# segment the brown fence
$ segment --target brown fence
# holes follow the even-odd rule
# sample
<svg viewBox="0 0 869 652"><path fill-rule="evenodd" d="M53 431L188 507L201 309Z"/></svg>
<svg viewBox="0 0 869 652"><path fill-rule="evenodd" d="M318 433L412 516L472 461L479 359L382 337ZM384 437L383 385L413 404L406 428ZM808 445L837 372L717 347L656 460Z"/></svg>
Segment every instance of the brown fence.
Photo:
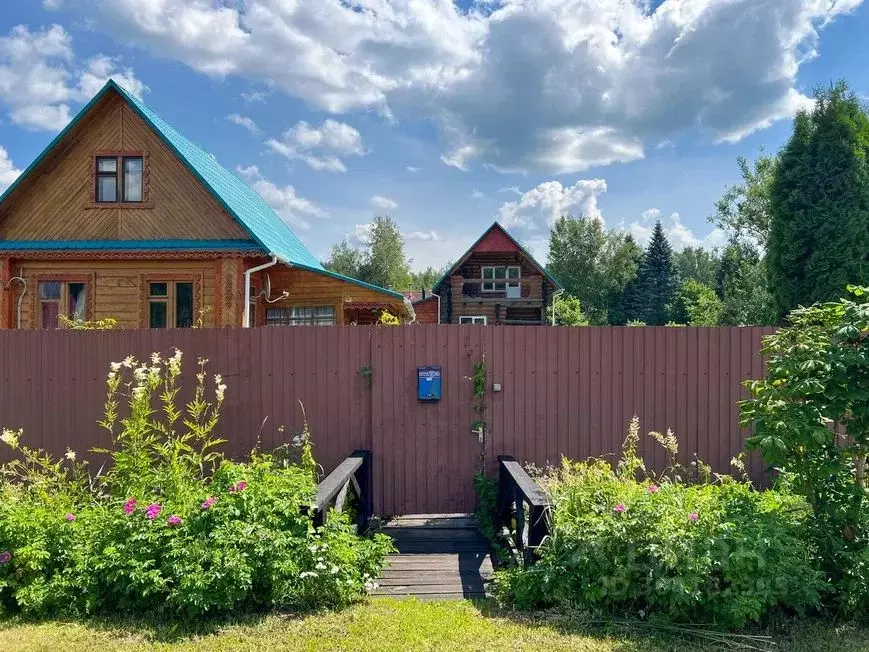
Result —
<svg viewBox="0 0 869 652"><path fill-rule="evenodd" d="M728 472L730 458L741 451L745 432L739 428L737 401L746 395L740 381L762 376L761 337L768 328L574 328L429 325L391 328L359 327L87 332L0 331L0 426L25 429L25 442L60 454L68 447L79 452L107 443L107 434L95 425L101 415L108 364L131 354L141 357L178 347L185 353L185 378L191 378L196 357L209 358L209 373L221 372L230 388L220 429L230 454L245 454L259 438L265 448L287 442L302 425L301 400L313 435L316 456L327 472L356 447L373 450L376 511L386 514L471 511L474 504L472 480L481 450L471 426L478 418L473 408L472 366L484 356L488 372L486 407L489 466L499 453L539 465L558 462L562 455L577 459L619 452L630 416L639 415L643 432L671 428L679 435L681 460L690 461L695 454L718 471ZM417 366L441 365L444 397L437 404L417 401ZM647 462L659 468L666 462L663 450L645 435L640 442ZM760 463L753 459L752 473L760 478Z"/></svg>

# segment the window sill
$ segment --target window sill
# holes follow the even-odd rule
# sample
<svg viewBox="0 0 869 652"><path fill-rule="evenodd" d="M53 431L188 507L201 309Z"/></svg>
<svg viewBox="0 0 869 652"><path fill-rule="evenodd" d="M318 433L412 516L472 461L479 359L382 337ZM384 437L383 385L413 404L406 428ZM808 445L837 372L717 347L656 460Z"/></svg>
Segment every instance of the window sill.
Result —
<svg viewBox="0 0 869 652"><path fill-rule="evenodd" d="M102 209L152 209L154 206L154 201L144 202L128 203L120 202L112 203L108 202L104 203L91 202L85 205L85 210Z"/></svg>

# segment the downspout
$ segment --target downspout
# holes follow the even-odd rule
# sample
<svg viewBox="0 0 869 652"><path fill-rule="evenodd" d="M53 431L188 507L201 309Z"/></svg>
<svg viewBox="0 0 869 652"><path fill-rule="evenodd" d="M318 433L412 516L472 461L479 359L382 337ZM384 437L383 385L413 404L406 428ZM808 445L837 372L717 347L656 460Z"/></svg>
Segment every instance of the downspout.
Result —
<svg viewBox="0 0 869 652"><path fill-rule="evenodd" d="M430 294L432 296L437 297L437 324L441 324L441 296L438 294L431 291Z"/></svg>
<svg viewBox="0 0 869 652"><path fill-rule="evenodd" d="M245 278L245 288L242 323L244 328L250 328L249 307L251 296L251 274L258 272L273 266L277 265L279 261L277 255L272 255L272 261L246 270L244 274Z"/></svg>
<svg viewBox="0 0 869 652"><path fill-rule="evenodd" d="M27 282L22 276L17 276L9 279L3 287L3 290L8 290L10 287L12 282L17 280L21 282L23 286L23 290L19 296L17 304L17 323L16 327L19 331L21 329L22 307L23 300L27 290Z"/></svg>
<svg viewBox="0 0 869 652"><path fill-rule="evenodd" d="M564 288L557 290L553 293L552 298L552 316L551 325L554 326L556 325L556 313L555 309L556 305L556 299L566 292Z"/></svg>

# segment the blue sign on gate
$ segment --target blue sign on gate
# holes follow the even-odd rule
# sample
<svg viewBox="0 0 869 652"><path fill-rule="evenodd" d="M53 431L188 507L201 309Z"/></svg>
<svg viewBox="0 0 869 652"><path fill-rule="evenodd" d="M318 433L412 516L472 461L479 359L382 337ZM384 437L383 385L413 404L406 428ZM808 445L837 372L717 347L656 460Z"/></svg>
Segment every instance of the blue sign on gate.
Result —
<svg viewBox="0 0 869 652"><path fill-rule="evenodd" d="M442 390L441 367L437 366L427 366L423 367L418 367L418 399L422 401L437 401L441 399L442 395Z"/></svg>

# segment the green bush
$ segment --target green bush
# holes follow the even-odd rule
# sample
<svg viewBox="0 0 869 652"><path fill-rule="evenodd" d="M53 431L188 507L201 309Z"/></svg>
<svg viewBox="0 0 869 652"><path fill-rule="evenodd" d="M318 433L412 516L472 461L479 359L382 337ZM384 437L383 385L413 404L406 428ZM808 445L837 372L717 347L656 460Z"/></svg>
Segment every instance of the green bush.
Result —
<svg viewBox="0 0 869 652"><path fill-rule="evenodd" d="M501 571L496 578L499 596L517 607L556 605L663 613L675 620L712 623L732 627L759 620L772 609L782 607L800 611L817 606L823 584L801 531L809 510L801 498L782 491L755 491L746 483L719 477L717 483L691 485L672 479L683 475L670 470L666 478L637 480L635 476L644 470L630 447L616 472L607 461L580 463L563 462L561 469L549 472L543 480L550 493L553 506L550 537L544 542L535 565Z"/></svg>
<svg viewBox="0 0 869 652"><path fill-rule="evenodd" d="M254 452L247 463L231 462L216 451L220 441L213 436L226 388L219 376L214 379L213 400L209 400L204 365L201 361L193 400L181 410L175 407L181 364L180 351L167 360L155 355L147 367L130 358L113 366L108 378L109 393L103 425L113 433L110 471L93 477L71 451L60 462L20 444L20 433L4 431L2 439L16 451L15 460L4 465L0 497L0 609L38 615L148 611L186 615L268 608L307 609L348 604L370 590L392 545L387 537L360 538L345 514L332 514L324 527L315 528L308 513L316 490L315 467L306 433L297 439L299 461L289 462L285 456Z"/></svg>

